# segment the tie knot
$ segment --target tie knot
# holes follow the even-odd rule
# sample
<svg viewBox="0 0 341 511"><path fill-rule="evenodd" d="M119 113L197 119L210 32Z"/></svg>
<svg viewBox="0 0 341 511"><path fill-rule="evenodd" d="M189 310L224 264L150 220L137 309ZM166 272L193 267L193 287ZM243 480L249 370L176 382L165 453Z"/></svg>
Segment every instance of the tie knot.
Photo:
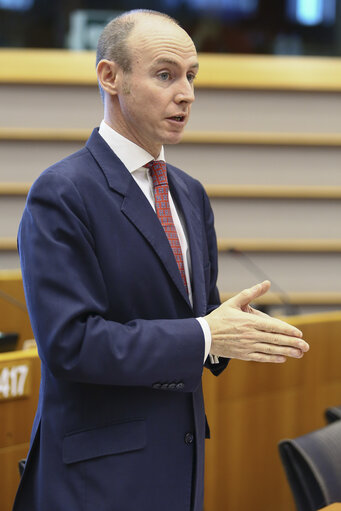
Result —
<svg viewBox="0 0 341 511"><path fill-rule="evenodd" d="M157 186L166 185L168 185L167 172L166 163L163 161L157 161L153 160L145 165L145 167L149 168L150 170L154 188Z"/></svg>

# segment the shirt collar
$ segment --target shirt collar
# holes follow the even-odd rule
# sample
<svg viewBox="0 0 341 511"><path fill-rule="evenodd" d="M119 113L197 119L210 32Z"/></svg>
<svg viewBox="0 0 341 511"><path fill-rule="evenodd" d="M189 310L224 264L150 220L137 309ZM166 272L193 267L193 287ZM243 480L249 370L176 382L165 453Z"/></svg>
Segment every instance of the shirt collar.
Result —
<svg viewBox="0 0 341 511"><path fill-rule="evenodd" d="M139 146L118 133L114 130L102 119L99 130L99 133L122 162L131 173L142 167L147 163L154 159L152 155ZM157 159L165 161L164 152L164 147L162 146L160 153Z"/></svg>

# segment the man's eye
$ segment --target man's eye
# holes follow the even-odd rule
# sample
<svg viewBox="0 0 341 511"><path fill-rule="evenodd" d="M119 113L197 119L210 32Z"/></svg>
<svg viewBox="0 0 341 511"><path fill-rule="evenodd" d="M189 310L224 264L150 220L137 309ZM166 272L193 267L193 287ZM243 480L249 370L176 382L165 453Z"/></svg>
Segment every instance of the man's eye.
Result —
<svg viewBox="0 0 341 511"><path fill-rule="evenodd" d="M166 81L170 78L170 74L167 72L163 72L158 75L159 77L162 81Z"/></svg>
<svg viewBox="0 0 341 511"><path fill-rule="evenodd" d="M195 79L196 76L193 74L191 73L187 75L187 78L190 83L192 83Z"/></svg>

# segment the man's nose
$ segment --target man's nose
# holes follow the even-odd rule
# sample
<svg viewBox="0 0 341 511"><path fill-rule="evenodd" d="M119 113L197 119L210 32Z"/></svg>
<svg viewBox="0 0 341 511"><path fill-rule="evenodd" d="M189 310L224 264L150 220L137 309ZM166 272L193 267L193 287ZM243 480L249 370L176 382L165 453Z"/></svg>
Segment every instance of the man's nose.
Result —
<svg viewBox="0 0 341 511"><path fill-rule="evenodd" d="M181 86L179 87L175 97L175 102L177 103L181 103L183 102L191 104L194 101L195 97L194 91L193 84L191 83L186 79L185 81L181 82Z"/></svg>

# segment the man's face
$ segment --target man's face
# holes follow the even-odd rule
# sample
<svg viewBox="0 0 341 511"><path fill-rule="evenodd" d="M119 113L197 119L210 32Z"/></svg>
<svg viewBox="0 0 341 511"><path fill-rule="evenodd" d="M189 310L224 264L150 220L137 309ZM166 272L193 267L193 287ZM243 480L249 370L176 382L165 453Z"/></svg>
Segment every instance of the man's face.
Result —
<svg viewBox="0 0 341 511"><path fill-rule="evenodd" d="M191 105L194 100L193 83L198 67L197 54L193 43L188 34L175 24L157 17L150 16L138 22L128 40L132 58L132 71L128 73L121 72L121 85L118 90L117 101L114 118L110 121L114 129L152 154L156 158L163 144L174 144L180 141L184 128L188 121Z"/></svg>

